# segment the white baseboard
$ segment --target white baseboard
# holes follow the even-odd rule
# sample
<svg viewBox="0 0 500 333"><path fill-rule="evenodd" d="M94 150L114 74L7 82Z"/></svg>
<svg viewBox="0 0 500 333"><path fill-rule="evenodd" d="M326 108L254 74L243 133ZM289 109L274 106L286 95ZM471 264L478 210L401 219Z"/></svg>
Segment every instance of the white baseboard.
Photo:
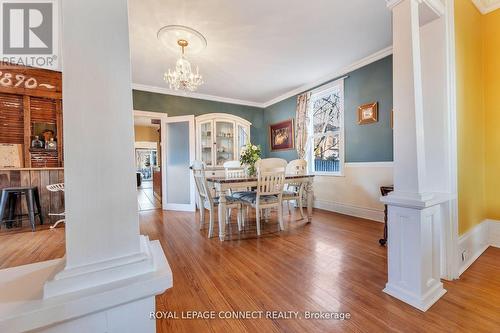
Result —
<svg viewBox="0 0 500 333"><path fill-rule="evenodd" d="M348 215L371 220L384 223L384 211L375 209L355 206L336 202L332 202L321 200L314 200L314 207L316 208Z"/></svg>
<svg viewBox="0 0 500 333"><path fill-rule="evenodd" d="M490 245L491 246L500 248L500 221L488 219L489 220L486 220L488 224L488 229Z"/></svg>
<svg viewBox="0 0 500 333"><path fill-rule="evenodd" d="M461 275L467 268L471 266L478 257L490 246L500 247L500 221L490 220L485 220L459 237L458 248L459 275Z"/></svg>

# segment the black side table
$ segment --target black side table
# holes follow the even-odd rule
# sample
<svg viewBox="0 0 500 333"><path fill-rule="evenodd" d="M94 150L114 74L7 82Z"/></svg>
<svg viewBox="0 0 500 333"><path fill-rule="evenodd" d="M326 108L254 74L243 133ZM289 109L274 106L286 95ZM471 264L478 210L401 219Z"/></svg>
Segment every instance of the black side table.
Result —
<svg viewBox="0 0 500 333"><path fill-rule="evenodd" d="M0 223L6 223L7 226L12 225L12 222L16 220L20 217L22 218L26 214L16 215L15 212L16 203L18 197L25 198L28 210L28 217L33 231L35 231L35 217L38 215L41 224L43 224L43 220L38 189L36 186L26 187L11 187L2 189L0 200ZM7 203L9 204L8 214L8 218L4 219L5 211L6 213Z"/></svg>
<svg viewBox="0 0 500 333"><path fill-rule="evenodd" d="M385 246L387 242L388 233L387 232L388 210L387 205L384 205L384 233L383 238L379 239L379 242L381 246ZM382 186L381 188L380 186L381 196L385 196L394 190L394 186Z"/></svg>

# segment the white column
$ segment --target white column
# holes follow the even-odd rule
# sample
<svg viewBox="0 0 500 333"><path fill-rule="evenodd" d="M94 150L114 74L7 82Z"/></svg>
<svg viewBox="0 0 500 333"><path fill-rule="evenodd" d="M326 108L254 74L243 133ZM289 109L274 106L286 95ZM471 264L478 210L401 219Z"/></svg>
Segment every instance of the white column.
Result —
<svg viewBox="0 0 500 333"><path fill-rule="evenodd" d="M123 0L97 1L64 0L62 4L63 109L64 125L66 232L66 265L53 281L48 282L45 289L46 297L84 288L152 270L152 266L140 244L134 162L134 138L127 1Z"/></svg>
<svg viewBox="0 0 500 333"><path fill-rule="evenodd" d="M388 281L383 291L421 310L425 311L446 292L440 280L440 262L439 227L441 220L441 210L442 196L426 191L426 153L424 123L424 107L422 89L422 75L420 41L420 27L419 6L425 6L427 1L417 0L388 1L393 14L393 26L394 146L394 183L395 191L381 200L388 205Z"/></svg>
<svg viewBox="0 0 500 333"><path fill-rule="evenodd" d="M139 233L133 153L133 124L127 0L63 0L61 4L62 21L63 95L65 150L66 258L0 270L0 294L6 295L0 311L0 332L21 332L34 330L38 332L155 332L155 323L148 315L155 310L155 296L172 287L172 274L159 241L151 241ZM29 284L14 283L22 280L29 281Z"/></svg>

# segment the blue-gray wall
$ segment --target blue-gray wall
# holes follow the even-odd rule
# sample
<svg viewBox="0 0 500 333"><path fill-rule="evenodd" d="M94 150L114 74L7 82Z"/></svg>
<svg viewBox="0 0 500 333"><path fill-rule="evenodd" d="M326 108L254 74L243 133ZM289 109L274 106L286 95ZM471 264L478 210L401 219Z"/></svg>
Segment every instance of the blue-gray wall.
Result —
<svg viewBox="0 0 500 333"><path fill-rule="evenodd" d="M345 113L344 117L345 129L345 162L366 162L393 161L393 132L390 125L390 114L393 107L392 90L392 55L347 74L349 77L345 79L344 93L345 99ZM264 110L264 122L266 129L271 124L295 117L296 103L296 95L270 106ZM357 125L357 108L363 104L378 101L379 111L379 121L373 124ZM264 150L267 157L278 157L290 160L297 158L296 150L292 150L271 152L267 139Z"/></svg>
<svg viewBox="0 0 500 333"><path fill-rule="evenodd" d="M264 146L267 136L266 131L267 127L264 124L263 109L255 107L225 103L178 96L169 95L157 93L133 90L133 106L135 110L158 112L166 113L170 116L194 115L196 116L209 113L226 113L238 116L252 122L251 133L252 142Z"/></svg>
<svg viewBox="0 0 500 333"><path fill-rule="evenodd" d="M390 113L393 107L392 92L392 55L347 74L349 77L345 79L345 113L344 117L345 125L345 162L366 162L393 161L393 132L390 126ZM295 150L271 152L269 147L268 128L270 124L278 122L295 117L296 103L296 96L286 99L264 109L253 107L177 96L133 90L133 104L135 110L159 112L167 113L171 116L188 115L200 115L208 113L227 113L239 116L251 122L251 137L253 143L261 145L263 149L263 157L279 157L289 160L296 159L297 155ZM379 103L379 121L373 124L357 125L357 109L359 105L376 101Z"/></svg>

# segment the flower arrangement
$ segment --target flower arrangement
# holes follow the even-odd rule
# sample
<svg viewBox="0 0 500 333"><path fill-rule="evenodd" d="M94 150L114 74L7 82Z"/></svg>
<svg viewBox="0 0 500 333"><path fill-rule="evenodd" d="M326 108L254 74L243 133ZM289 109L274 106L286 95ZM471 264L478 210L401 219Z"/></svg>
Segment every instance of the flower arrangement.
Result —
<svg viewBox="0 0 500 333"><path fill-rule="evenodd" d="M250 143L247 143L244 147L243 145L240 155L239 160L241 164L246 166L249 176L254 176L256 172L255 165L255 164L261 157L261 147Z"/></svg>

